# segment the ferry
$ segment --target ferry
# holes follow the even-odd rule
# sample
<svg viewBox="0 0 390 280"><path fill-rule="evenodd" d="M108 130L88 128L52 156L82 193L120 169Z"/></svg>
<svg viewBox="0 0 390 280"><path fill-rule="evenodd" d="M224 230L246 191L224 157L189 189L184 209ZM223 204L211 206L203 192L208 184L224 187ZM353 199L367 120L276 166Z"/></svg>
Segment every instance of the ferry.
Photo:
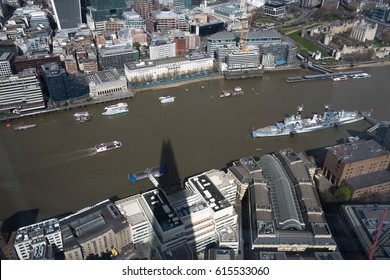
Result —
<svg viewBox="0 0 390 280"><path fill-rule="evenodd" d="M334 81L343 81L348 80L348 76L346 75L342 75L340 76L332 77L331 79Z"/></svg>
<svg viewBox="0 0 390 280"><path fill-rule="evenodd" d="M130 182L134 182L148 178L149 173L150 174L154 177L160 177L166 174L166 167L162 165L161 166L157 166L140 171L135 173L129 174L129 178Z"/></svg>
<svg viewBox="0 0 390 280"><path fill-rule="evenodd" d="M226 97L239 96L244 94L244 92L241 87L236 86L234 89L230 90L223 90L221 95L220 96L221 98Z"/></svg>
<svg viewBox="0 0 390 280"><path fill-rule="evenodd" d="M118 141L111 141L113 142L103 143L97 144L95 147L97 153L108 151L119 148L122 146L122 143Z"/></svg>
<svg viewBox="0 0 390 280"><path fill-rule="evenodd" d="M15 131L24 130L32 128L34 128L38 125L34 124L20 124L22 125L17 125L13 126L13 127Z"/></svg>
<svg viewBox="0 0 390 280"><path fill-rule="evenodd" d="M127 108L128 106L128 104L124 102L123 102L116 104L105 107L105 110L110 110L114 109Z"/></svg>
<svg viewBox="0 0 390 280"><path fill-rule="evenodd" d="M124 102L122 102L120 103L105 107L105 109L106 111L101 114L104 115L109 115L107 116L113 115L125 113L129 111L128 108L128 104Z"/></svg>
<svg viewBox="0 0 390 280"><path fill-rule="evenodd" d="M363 78L368 78L372 76L367 73L359 73L357 74L353 74L350 76L354 79Z"/></svg>
<svg viewBox="0 0 390 280"><path fill-rule="evenodd" d="M176 97L168 95L163 96L159 97L160 102L163 103L170 103L174 102Z"/></svg>
<svg viewBox="0 0 390 280"><path fill-rule="evenodd" d="M91 114L90 116L89 112L79 112L74 114L74 118L77 123L85 123L87 121L91 120Z"/></svg>

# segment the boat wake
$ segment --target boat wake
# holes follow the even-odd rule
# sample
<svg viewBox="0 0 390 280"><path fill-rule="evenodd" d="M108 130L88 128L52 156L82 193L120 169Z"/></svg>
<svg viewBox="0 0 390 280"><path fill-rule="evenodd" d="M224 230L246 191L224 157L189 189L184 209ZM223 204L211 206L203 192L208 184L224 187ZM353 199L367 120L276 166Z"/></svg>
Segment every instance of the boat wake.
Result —
<svg viewBox="0 0 390 280"><path fill-rule="evenodd" d="M96 149L94 148L86 148L88 149L83 149L72 152L66 155L71 157L64 162L71 162L75 161L92 156L96 154L97 154Z"/></svg>

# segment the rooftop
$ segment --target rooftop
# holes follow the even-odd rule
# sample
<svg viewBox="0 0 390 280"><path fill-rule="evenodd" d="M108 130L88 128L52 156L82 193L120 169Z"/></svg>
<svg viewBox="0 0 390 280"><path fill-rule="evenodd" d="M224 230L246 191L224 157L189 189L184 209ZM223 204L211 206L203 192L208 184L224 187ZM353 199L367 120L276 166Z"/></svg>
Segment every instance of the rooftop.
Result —
<svg viewBox="0 0 390 280"><path fill-rule="evenodd" d="M149 192L142 194L145 200L152 212L157 222L160 226L163 231L167 231L182 225L181 221L172 207L169 202L163 191L159 190L160 189L156 189Z"/></svg>
<svg viewBox="0 0 390 280"><path fill-rule="evenodd" d="M92 239L104 232L108 230L112 230L116 233L129 226L126 219L122 216L118 209L109 199L106 200L94 205L83 209L73 214L63 218L59 221L61 229L64 246L64 249L68 248L70 249L77 245L79 242L83 242L86 240Z"/></svg>
<svg viewBox="0 0 390 280"><path fill-rule="evenodd" d="M345 179L345 180L349 186L355 190L356 190L385 183L390 182L390 171L388 170L382 170L380 171L374 172L362 175L352 177Z"/></svg>
<svg viewBox="0 0 390 280"><path fill-rule="evenodd" d="M23 242L37 237L42 236L48 235L60 230L59 221L56 219L51 219L46 221L34 224L24 227L18 229L16 234L15 243Z"/></svg>
<svg viewBox="0 0 390 280"><path fill-rule="evenodd" d="M207 175L203 174L200 175L195 177L193 177L189 180L193 186L195 186L204 199L205 199L212 209L215 212L219 211L231 206L231 205L218 189L212 182Z"/></svg>
<svg viewBox="0 0 390 280"><path fill-rule="evenodd" d="M119 80L121 76L120 75L116 70L107 70L103 71L100 71L88 74L84 74L86 75L84 76L88 83L93 82L96 84L111 82Z"/></svg>
<svg viewBox="0 0 390 280"><path fill-rule="evenodd" d="M235 37L233 33L231 32L226 31L223 31L216 33L208 37L208 41L219 40L235 40Z"/></svg>
<svg viewBox="0 0 390 280"><path fill-rule="evenodd" d="M343 162L348 163L356 162L378 157L389 155L389 151L385 150L380 144L373 140L365 141L360 142L350 143L335 146L328 148L328 152L332 153L343 161Z"/></svg>

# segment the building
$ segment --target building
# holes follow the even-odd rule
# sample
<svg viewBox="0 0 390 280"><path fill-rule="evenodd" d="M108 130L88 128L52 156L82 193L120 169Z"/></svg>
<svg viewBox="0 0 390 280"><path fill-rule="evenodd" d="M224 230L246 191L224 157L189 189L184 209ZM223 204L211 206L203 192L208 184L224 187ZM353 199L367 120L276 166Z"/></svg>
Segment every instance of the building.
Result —
<svg viewBox="0 0 390 280"><path fill-rule="evenodd" d="M260 45L261 58L261 62L264 67L268 67L272 68L277 66L296 63L297 48L294 44L287 42L280 42L282 43L268 44L264 44Z"/></svg>
<svg viewBox="0 0 390 280"><path fill-rule="evenodd" d="M81 260L96 256L101 257L106 253L114 249L121 255L125 247L131 243L129 225L126 219L120 212L113 202L108 199L89 207L87 207L75 213L60 219L59 222L63 239L63 252L66 260Z"/></svg>
<svg viewBox="0 0 390 280"><path fill-rule="evenodd" d="M233 47L236 46L236 39L233 33L225 31L223 31L212 35L211 36L207 38L207 54L212 57L213 57L214 59L216 50L220 47L231 46Z"/></svg>
<svg viewBox="0 0 390 280"><path fill-rule="evenodd" d="M230 249L220 248L213 248L208 250L208 259L211 260L225 260L223 261L230 260L236 260L234 250Z"/></svg>
<svg viewBox="0 0 390 280"><path fill-rule="evenodd" d="M18 256L20 260L39 259L52 259L55 257L50 253L53 249L53 252L57 252L62 251L63 247L63 242L60 228L58 219L51 219L43 222L38 223L20 228L17 231L14 246Z"/></svg>
<svg viewBox="0 0 390 280"><path fill-rule="evenodd" d="M158 7L155 7L158 5L158 1L144 0L135 0L134 3L134 8L135 12L141 16L143 20L147 20L148 19L151 12L158 9Z"/></svg>
<svg viewBox="0 0 390 280"><path fill-rule="evenodd" d="M107 70L96 72L90 74L86 74L84 77L87 82L89 86L89 96L93 98L105 96L116 93L129 93L127 85L127 81L125 76L120 75L116 69Z"/></svg>
<svg viewBox="0 0 390 280"><path fill-rule="evenodd" d="M389 205L377 204L367 204L363 205L343 205L339 213L340 220L342 221L350 237L358 241L353 243L355 248L358 242L358 247L354 251L363 252L363 256L353 256L357 259L368 259L371 252L374 241L378 233L378 226L383 217L385 209L387 213L383 221L382 230L375 248L373 252L373 259L382 260L390 260L390 209Z"/></svg>
<svg viewBox="0 0 390 280"><path fill-rule="evenodd" d="M209 36L216 33L220 32L224 30L224 24L225 23L220 20L212 20L214 21L204 22L199 22L201 23L194 22L191 24L190 29L191 33L193 33L200 36Z"/></svg>
<svg viewBox="0 0 390 280"><path fill-rule="evenodd" d="M246 158L239 161L229 170L233 175L237 174L236 179L244 185L248 185L248 204L249 216L250 248L255 252L271 250L293 252L335 251L337 247L325 218L318 195L302 158L289 148L272 155L268 154L264 155L257 161L252 158Z"/></svg>
<svg viewBox="0 0 390 280"><path fill-rule="evenodd" d="M19 73L25 69L30 68L35 68L39 76L42 76L43 72L42 67L44 64L53 62L58 64L59 65L61 64L61 60L59 55L49 54L45 55L26 56L17 56L15 59L15 65L17 73Z"/></svg>
<svg viewBox="0 0 390 280"><path fill-rule="evenodd" d="M127 11L122 14L122 19L123 17L125 27L131 29L136 29L140 30L141 29L146 30L146 25L145 21L137 12L133 11ZM152 1L148 1L146 2L150 2Z"/></svg>
<svg viewBox="0 0 390 280"><path fill-rule="evenodd" d="M139 55L138 51L129 45L116 45L112 46L104 47L99 50L98 59L101 70L106 70L110 68L123 69L125 63L134 62L139 62Z"/></svg>
<svg viewBox="0 0 390 280"><path fill-rule="evenodd" d="M358 142L339 145L327 148L323 168L324 176L334 185L339 187L343 184L343 180L353 177L379 171L387 169L390 162L390 153L381 146L380 144L373 140Z"/></svg>
<svg viewBox="0 0 390 280"><path fill-rule="evenodd" d="M376 131L376 138L379 143L385 148L388 150L390 150L390 121L381 121L378 128Z"/></svg>
<svg viewBox="0 0 390 280"><path fill-rule="evenodd" d="M213 68L213 58L206 56L189 56L185 57L174 58L174 61L169 60L165 61L158 61L158 63L148 62L142 62L137 64L133 63L129 63L125 64L125 75L130 84L142 82L152 81L160 79L166 79L170 75L177 77L177 76L182 75L189 75L197 73L201 73L209 71Z"/></svg>
<svg viewBox="0 0 390 280"><path fill-rule="evenodd" d="M233 51L232 53L228 53L226 57L226 63L228 67L228 70L243 69L259 69L260 65L260 55L258 51Z"/></svg>
<svg viewBox="0 0 390 280"><path fill-rule="evenodd" d="M163 32L173 30L189 31L189 25L183 14L177 14L173 11L167 8L162 9L151 12L151 15L148 20L147 25L147 30L149 33L158 32Z"/></svg>
<svg viewBox="0 0 390 280"><path fill-rule="evenodd" d="M42 91L35 69L26 69L16 75L8 77L0 77L0 112L11 112L15 111L22 112L26 112L34 110L45 109L45 103L43 97Z"/></svg>
<svg viewBox="0 0 390 280"><path fill-rule="evenodd" d="M241 19L243 15L243 13L238 3L234 4L227 3L229 4L225 4L219 5L214 8L214 12L213 16L218 20L222 21L225 25L227 30L230 31L235 30L239 30L242 28L241 23ZM247 23L246 21L244 28L246 29L247 27Z"/></svg>
<svg viewBox="0 0 390 280"><path fill-rule="evenodd" d="M301 7L304 8L313 8L319 6L321 4L322 0L301 0Z"/></svg>
<svg viewBox="0 0 390 280"><path fill-rule="evenodd" d="M158 188L145 193L142 196L141 204L143 209L145 209L145 213L152 225L155 233L157 237L155 241L162 252L167 251L174 250L175 247L184 245L186 242L185 226L178 216L169 202L164 192Z"/></svg>
<svg viewBox="0 0 390 280"><path fill-rule="evenodd" d="M281 41L281 35L276 31L271 29L269 30L250 31L248 35L245 39L247 41L246 43L249 49L252 46L258 47L262 45L263 44L279 44L283 41Z"/></svg>
<svg viewBox="0 0 390 280"><path fill-rule="evenodd" d="M350 36L354 39L362 42L375 40L374 39L378 28L378 24L373 24L366 22L363 20L359 20L354 22Z"/></svg>
<svg viewBox="0 0 390 280"><path fill-rule="evenodd" d="M12 53L16 56L19 54L18 48L14 41L10 40L0 40L0 54L5 52Z"/></svg>
<svg viewBox="0 0 390 280"><path fill-rule="evenodd" d="M87 97L89 92L88 85L84 80L81 75L67 73L64 69L59 67L57 63L49 63L42 66L44 73L44 80L47 92L52 102L57 103L67 102L69 100L85 97Z"/></svg>
<svg viewBox="0 0 390 280"><path fill-rule="evenodd" d="M371 17L371 19L381 22L386 23L390 22L390 6L377 6L372 9L370 17Z"/></svg>
<svg viewBox="0 0 390 280"><path fill-rule="evenodd" d="M3 260L17 260L18 258L14 246L14 241L16 233L16 232L9 233L6 229L5 231L7 220L0 220L0 259Z"/></svg>
<svg viewBox="0 0 390 280"><path fill-rule="evenodd" d="M351 201L360 200L365 198L376 197L383 197L386 195L390 194L390 170L382 170L380 171L374 172L345 179L344 184L350 189L351 195Z"/></svg>
<svg viewBox="0 0 390 280"><path fill-rule="evenodd" d="M15 64L14 66L15 55L12 53L3 53L1 54L0 55L0 76L3 77L8 77L14 74L15 72Z"/></svg>
<svg viewBox="0 0 390 280"><path fill-rule="evenodd" d="M174 42L168 42L164 40L158 40L154 42L149 46L149 55L151 60L158 60L175 57L176 55L176 43Z"/></svg>
<svg viewBox="0 0 390 280"><path fill-rule="evenodd" d="M77 28L80 23L82 23L81 8L81 4L79 0L50 0L54 13L55 20L57 24L58 29Z"/></svg>
<svg viewBox="0 0 390 280"><path fill-rule="evenodd" d="M285 14L285 10L286 8L284 3L276 1L267 1L264 5L264 15L274 17L283 17Z"/></svg>
<svg viewBox="0 0 390 280"><path fill-rule="evenodd" d="M115 204L122 215L126 218L129 225L131 242L134 244L139 243L143 243L152 242L156 238L154 232L152 225L148 219L146 215L144 210L141 205L142 195L135 195L130 197L116 201Z"/></svg>
<svg viewBox="0 0 390 280"><path fill-rule="evenodd" d="M126 4L127 0L91 0L91 5L87 7L87 15L86 15L88 27L92 30L104 30L106 21L110 19L110 18L114 18L121 19L123 12L131 10Z"/></svg>

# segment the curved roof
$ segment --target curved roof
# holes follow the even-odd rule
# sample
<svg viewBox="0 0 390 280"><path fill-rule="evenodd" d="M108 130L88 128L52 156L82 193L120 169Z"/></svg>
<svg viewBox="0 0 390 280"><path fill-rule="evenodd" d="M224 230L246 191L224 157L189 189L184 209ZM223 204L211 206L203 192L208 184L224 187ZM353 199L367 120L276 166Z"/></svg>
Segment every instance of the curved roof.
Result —
<svg viewBox="0 0 390 280"><path fill-rule="evenodd" d="M274 212L275 218L280 229L297 229L302 230L306 227L300 214L296 196L291 183L278 160L274 157L268 154L266 154L260 158L259 162L263 167L263 173L267 179L270 190L272 205Z"/></svg>

